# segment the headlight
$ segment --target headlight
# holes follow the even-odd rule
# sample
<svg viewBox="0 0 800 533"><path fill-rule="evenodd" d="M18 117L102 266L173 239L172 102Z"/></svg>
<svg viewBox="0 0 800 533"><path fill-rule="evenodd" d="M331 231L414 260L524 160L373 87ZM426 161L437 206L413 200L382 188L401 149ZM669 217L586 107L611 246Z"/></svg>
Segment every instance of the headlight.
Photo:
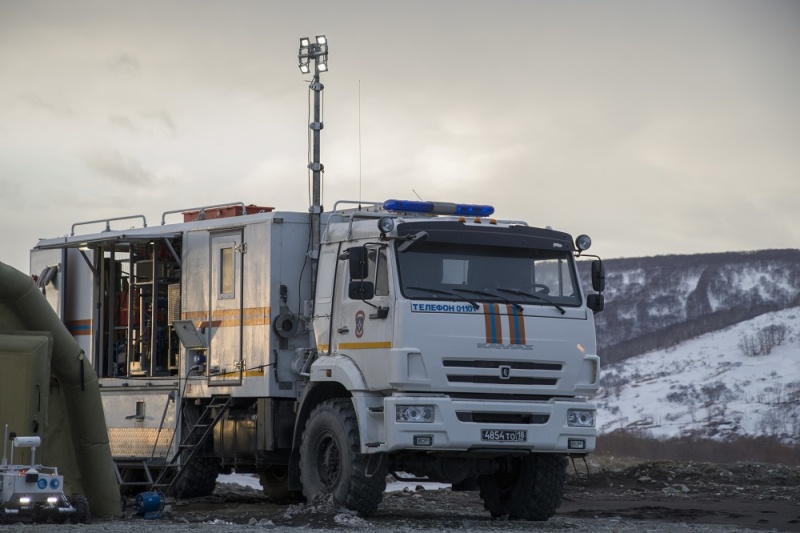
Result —
<svg viewBox="0 0 800 533"><path fill-rule="evenodd" d="M399 422L424 423L432 423L434 420L434 412L435 410L433 405L396 405L396 421Z"/></svg>
<svg viewBox="0 0 800 533"><path fill-rule="evenodd" d="M569 427L595 427L595 412L586 410L568 410L567 421Z"/></svg>

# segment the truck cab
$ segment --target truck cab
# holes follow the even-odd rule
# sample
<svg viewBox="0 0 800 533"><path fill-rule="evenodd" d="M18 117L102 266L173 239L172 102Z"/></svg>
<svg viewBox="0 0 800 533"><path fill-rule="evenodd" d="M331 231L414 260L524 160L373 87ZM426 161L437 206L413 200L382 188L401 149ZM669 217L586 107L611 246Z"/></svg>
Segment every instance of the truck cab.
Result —
<svg viewBox="0 0 800 533"><path fill-rule="evenodd" d="M456 485L479 483L490 511L539 519L555 511L556 501L518 506L516 500L496 501L495 495L514 493L521 503L531 494L532 486L511 491L503 485L522 483L515 472L528 471L553 485L548 493L561 495L565 456L589 454L596 447L595 406L588 400L598 389L599 359L597 355L593 313L601 308L596 293L590 298L580 287L575 258L581 252L568 234L512 221L500 221L481 215L486 206L435 205L422 216L416 209L429 209L428 202L388 201L375 209L329 219L321 247L314 317L317 356L311 367L306 396L314 406L325 396L351 395L354 408L350 414L358 421L359 451L379 471L412 473L415 479L434 479ZM479 215L435 216L458 209L477 211Z"/></svg>

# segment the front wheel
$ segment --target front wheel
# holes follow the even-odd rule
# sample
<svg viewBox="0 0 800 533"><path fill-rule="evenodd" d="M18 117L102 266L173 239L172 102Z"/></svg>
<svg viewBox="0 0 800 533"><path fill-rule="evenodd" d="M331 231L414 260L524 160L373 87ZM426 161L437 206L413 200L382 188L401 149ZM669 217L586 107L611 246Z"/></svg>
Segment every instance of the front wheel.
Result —
<svg viewBox="0 0 800 533"><path fill-rule="evenodd" d="M388 467L384 457L380 455L368 455L360 453L360 441L356 416L351 400L347 397L323 402L313 410L306 424L300 447L300 475L304 495L309 503L327 497L332 497L333 503L355 511L364 517L374 513L381 501L385 489Z"/></svg>
<svg viewBox="0 0 800 533"><path fill-rule="evenodd" d="M521 519L535 521L545 521L552 517L561 503L566 479L566 457L552 455L530 455L523 458L503 462L495 473L478 477L480 495L486 508L494 518L507 515L512 519Z"/></svg>

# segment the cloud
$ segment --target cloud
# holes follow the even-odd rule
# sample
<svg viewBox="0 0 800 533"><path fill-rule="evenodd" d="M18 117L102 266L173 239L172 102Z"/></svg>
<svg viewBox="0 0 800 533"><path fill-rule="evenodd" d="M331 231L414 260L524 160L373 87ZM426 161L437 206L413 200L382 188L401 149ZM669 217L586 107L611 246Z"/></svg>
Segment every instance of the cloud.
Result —
<svg viewBox="0 0 800 533"><path fill-rule="evenodd" d="M177 130L177 126L168 112L161 110L148 110L139 112L137 115L132 116L122 113L109 114L108 120L112 127L123 130L136 135L140 134L156 136L159 135L174 139Z"/></svg>
<svg viewBox="0 0 800 533"><path fill-rule="evenodd" d="M67 103L63 101L52 101L46 100L36 93L32 91L27 91L19 96L20 101L35 109L44 111L56 116L63 118L69 117L73 115L73 112Z"/></svg>
<svg viewBox="0 0 800 533"><path fill-rule="evenodd" d="M177 128L171 116L167 111L160 110L141 111L141 116L152 124L155 130L171 137L176 133Z"/></svg>
<svg viewBox="0 0 800 533"><path fill-rule="evenodd" d="M148 185L154 182L152 173L143 168L137 159L125 156L117 150L110 147L102 147L88 151L81 156L87 166L102 178L107 178L119 183L131 185Z"/></svg>
<svg viewBox="0 0 800 533"><path fill-rule="evenodd" d="M138 133L138 129L130 118L124 115L114 114L109 116L109 123L116 128L122 129L127 131L131 133Z"/></svg>
<svg viewBox="0 0 800 533"><path fill-rule="evenodd" d="M20 196L21 187L18 183L11 180L4 179L0 179L0 189L3 193L0 197L0 205L11 207L16 204Z"/></svg>
<svg viewBox="0 0 800 533"><path fill-rule="evenodd" d="M121 53L107 60L107 65L112 71L132 76L137 76L141 70L140 64L137 58L125 53Z"/></svg>

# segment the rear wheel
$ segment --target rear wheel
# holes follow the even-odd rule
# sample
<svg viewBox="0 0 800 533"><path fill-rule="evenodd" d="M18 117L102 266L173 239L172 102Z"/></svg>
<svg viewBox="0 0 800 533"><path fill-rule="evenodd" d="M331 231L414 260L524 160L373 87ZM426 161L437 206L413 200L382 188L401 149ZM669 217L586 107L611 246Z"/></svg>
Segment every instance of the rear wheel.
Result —
<svg viewBox="0 0 800 533"><path fill-rule="evenodd" d="M295 491L290 491L288 487L288 466L282 465L273 465L263 470L259 471L260 482L262 486L264 494L270 499L274 501L297 501L302 500L302 494Z"/></svg>
<svg viewBox="0 0 800 533"><path fill-rule="evenodd" d="M216 485L216 480L220 470L220 463L218 459L214 457L205 457L195 456L187 463L182 466L183 471L181 474L174 487L174 492L177 498L193 498L205 496L212 494Z"/></svg>
<svg viewBox="0 0 800 533"><path fill-rule="evenodd" d="M380 455L368 455L360 453L360 440L355 412L350 398L329 400L318 405L312 412L306 424L300 447L300 467L303 492L309 503L330 496L334 504L355 511L364 517L374 513L381 501L385 489L388 467L384 457Z"/></svg>
<svg viewBox="0 0 800 533"><path fill-rule="evenodd" d="M70 519L73 524L81 523L85 523L89 522L90 510L88 499L82 495L77 495L71 498L71 503L76 509L76 513L70 514Z"/></svg>
<svg viewBox="0 0 800 533"><path fill-rule="evenodd" d="M560 505L563 496L566 477L566 457L551 455L530 455L521 459L505 461L495 473L478 477L480 496L484 502L484 506L494 518L507 515L512 519L522 519L534 521L544 521L553 516Z"/></svg>
<svg viewBox="0 0 800 533"><path fill-rule="evenodd" d="M202 455L210 453L210 449L206 449L209 442L205 442L202 446L190 460L182 465L179 479L175 483L173 490L174 494L177 498L193 498L207 496L213 493L220 470L220 462L217 457ZM188 435L191 431L192 427L197 423L203 408L187 401L183 406L183 411L181 419L182 435ZM190 454L190 450L185 450L181 461Z"/></svg>

